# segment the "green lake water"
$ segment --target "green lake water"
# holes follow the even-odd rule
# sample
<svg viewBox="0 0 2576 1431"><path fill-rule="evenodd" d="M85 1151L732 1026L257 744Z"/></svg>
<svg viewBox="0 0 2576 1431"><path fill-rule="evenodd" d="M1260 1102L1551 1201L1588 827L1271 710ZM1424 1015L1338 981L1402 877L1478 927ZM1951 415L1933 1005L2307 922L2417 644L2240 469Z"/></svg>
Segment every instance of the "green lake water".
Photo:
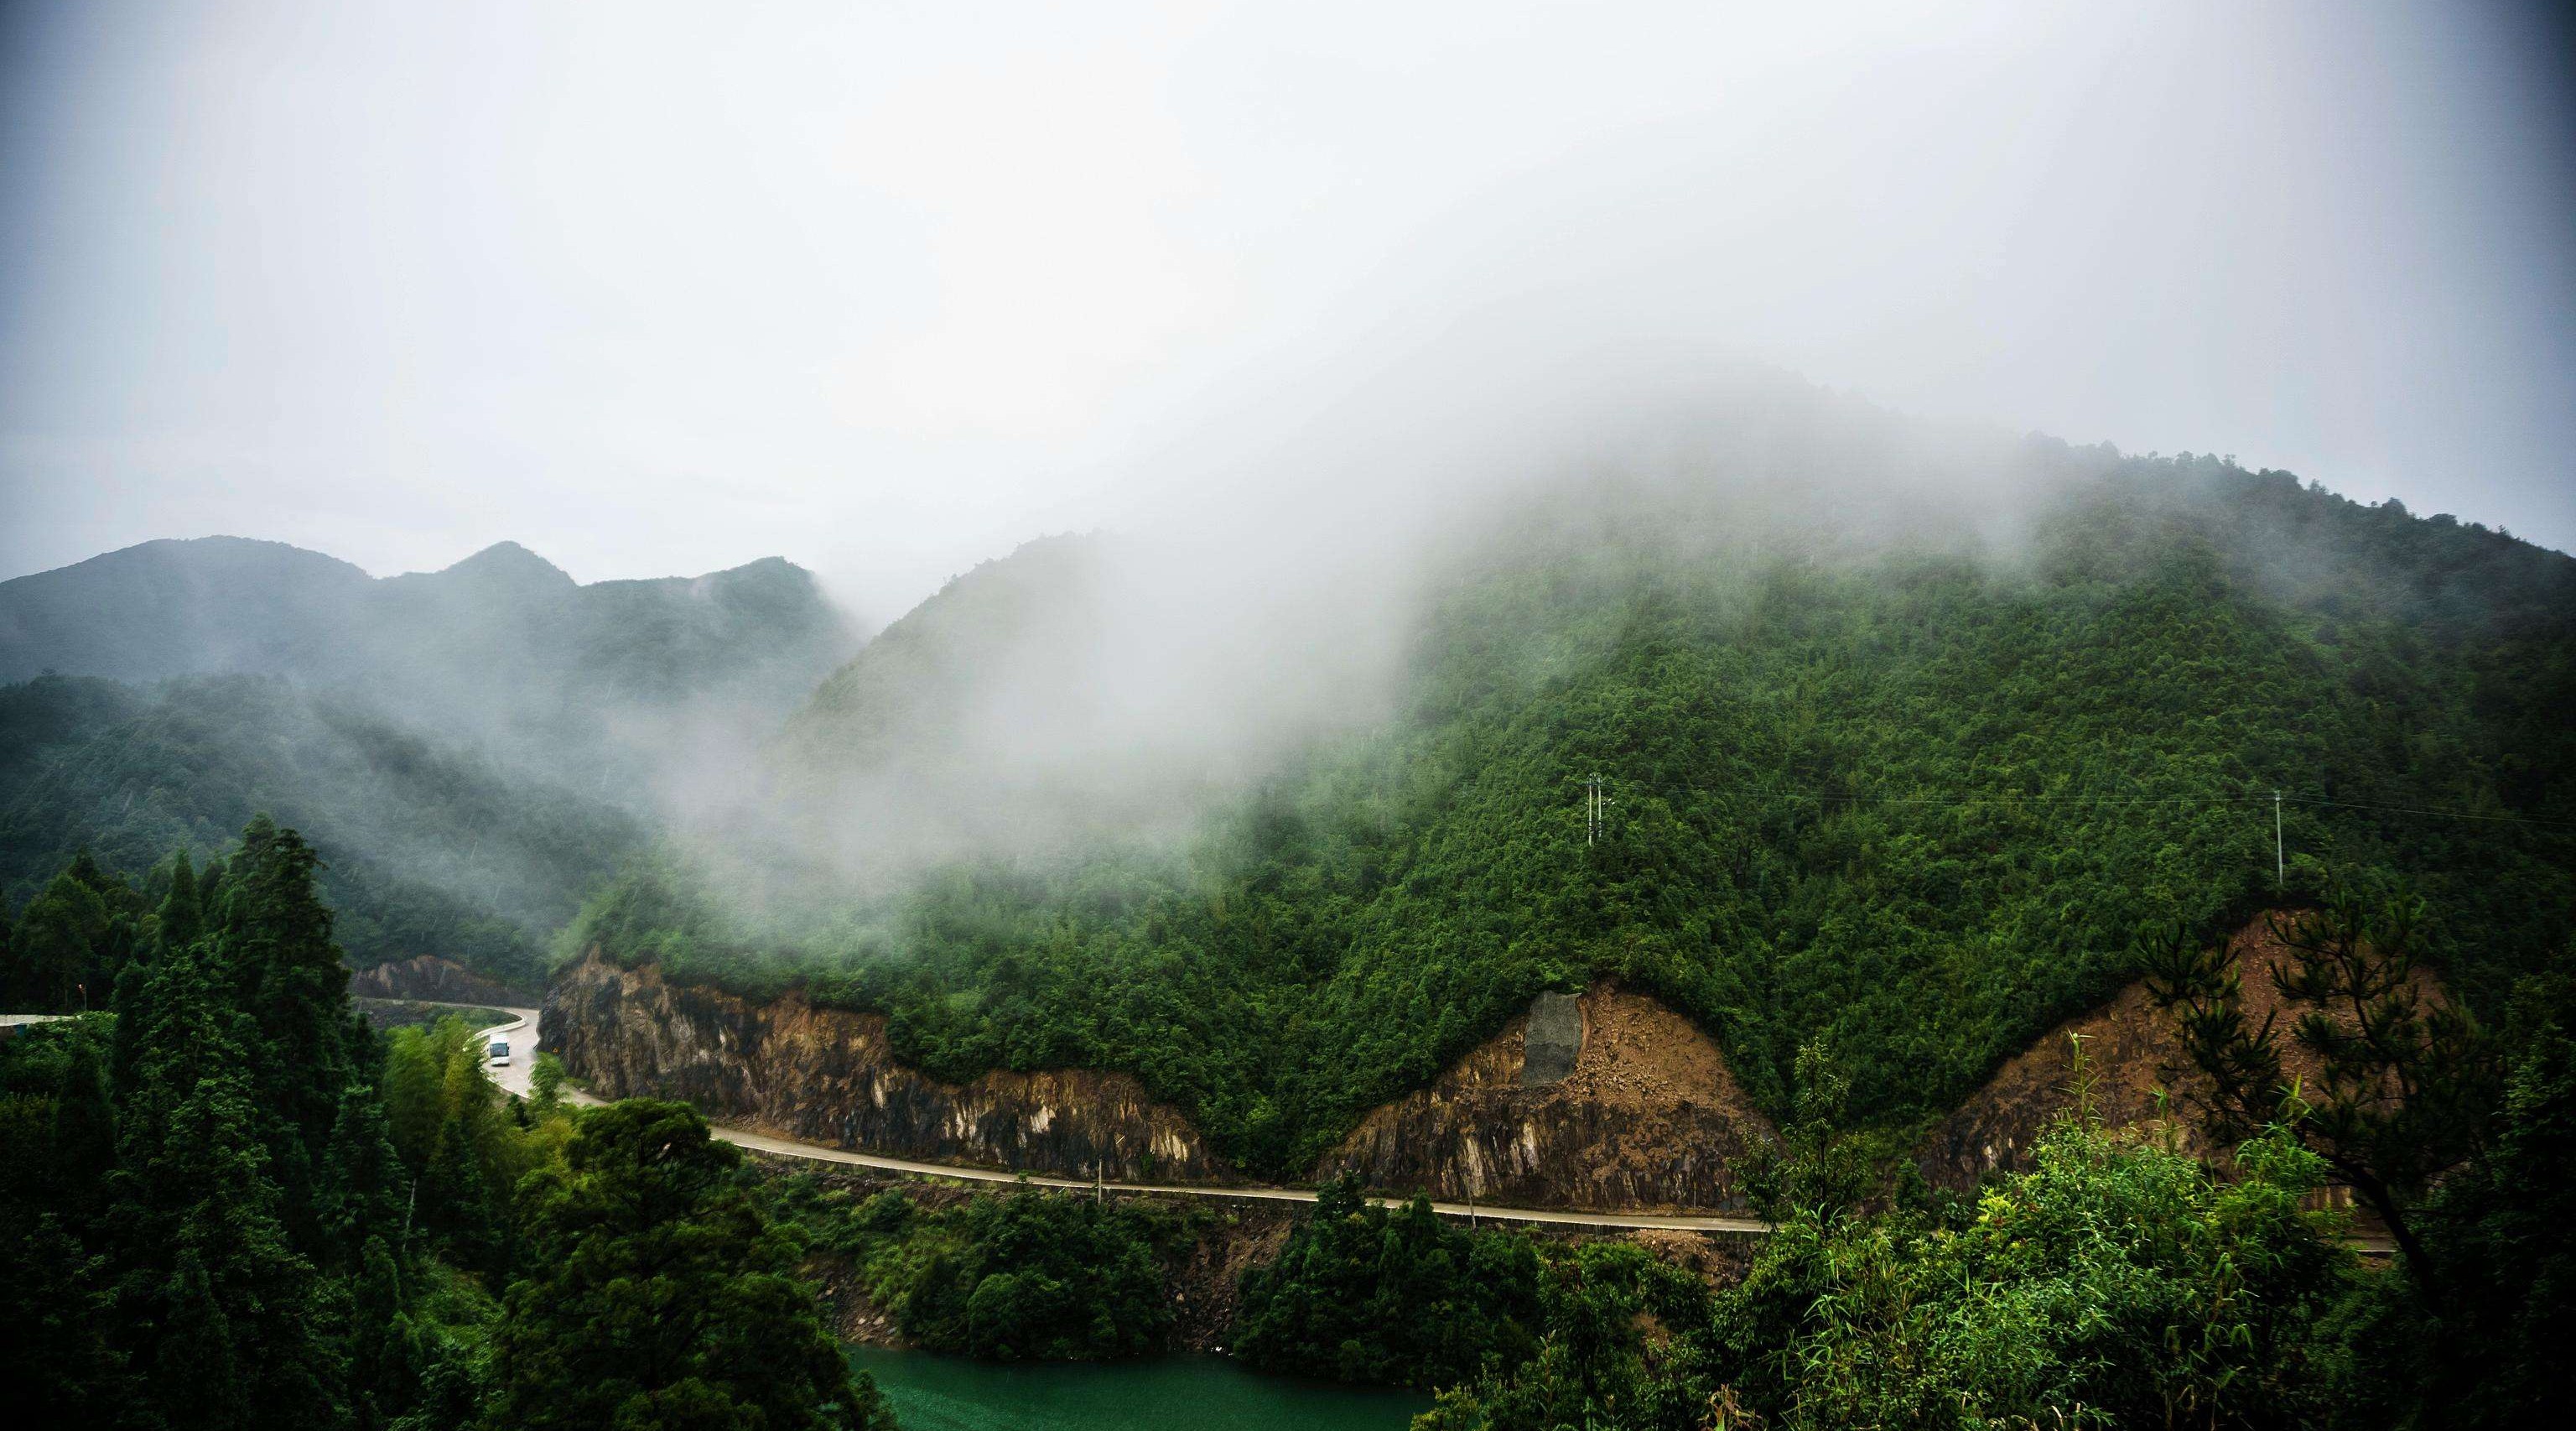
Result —
<svg viewBox="0 0 2576 1431"><path fill-rule="evenodd" d="M1119 1364L1000 1365L921 1352L854 1346L847 1349L852 1364L871 1373L890 1401L905 1431L1404 1431L1413 1415L1431 1404L1427 1395L1326 1385L1259 1375L1219 1356L1185 1356Z"/></svg>

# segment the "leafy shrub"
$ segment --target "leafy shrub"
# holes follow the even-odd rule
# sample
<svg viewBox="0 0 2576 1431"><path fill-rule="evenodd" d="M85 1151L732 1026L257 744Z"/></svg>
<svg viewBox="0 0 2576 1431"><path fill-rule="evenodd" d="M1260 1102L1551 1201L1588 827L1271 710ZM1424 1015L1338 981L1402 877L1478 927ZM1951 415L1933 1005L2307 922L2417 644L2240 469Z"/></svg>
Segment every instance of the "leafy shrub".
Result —
<svg viewBox="0 0 2576 1431"><path fill-rule="evenodd" d="M1309 1219L1294 1231L1275 1261L1246 1272L1234 1338L1236 1354L1264 1370L1355 1382L1429 1387L1467 1379L1491 1362L1515 1362L1531 1353L1541 1321L1539 1258L1528 1239L1509 1233L1472 1232L1443 1224L1422 1196L1393 1209L1365 1203L1356 1177L1346 1177L1323 1189Z"/></svg>
<svg viewBox="0 0 2576 1431"><path fill-rule="evenodd" d="M854 1205L847 1194L802 1177L783 1180L771 1197L817 1244L852 1258L871 1297L889 1310L906 1336L923 1347L995 1360L1109 1360L1148 1355L1165 1350L1173 1322L1163 1261L1187 1234L1189 1216L1158 1207L1027 1189L939 1210L922 1209L900 1191L887 1190Z"/></svg>

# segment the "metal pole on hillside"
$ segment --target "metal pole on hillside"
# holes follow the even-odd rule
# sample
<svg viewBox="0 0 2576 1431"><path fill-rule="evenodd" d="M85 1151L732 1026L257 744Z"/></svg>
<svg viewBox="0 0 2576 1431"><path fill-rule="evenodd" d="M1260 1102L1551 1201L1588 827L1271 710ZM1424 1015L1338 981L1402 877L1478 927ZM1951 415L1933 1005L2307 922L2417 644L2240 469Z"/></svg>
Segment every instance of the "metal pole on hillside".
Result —
<svg viewBox="0 0 2576 1431"><path fill-rule="evenodd" d="M2285 887L2285 860L2282 829L2282 794L2277 788L2274 793L2276 849L2276 894Z"/></svg>
<svg viewBox="0 0 2576 1431"><path fill-rule="evenodd" d="M1605 825L1607 809L1614 804L1603 795L1605 781L1596 773L1581 782L1587 790L1587 847L1596 845Z"/></svg>

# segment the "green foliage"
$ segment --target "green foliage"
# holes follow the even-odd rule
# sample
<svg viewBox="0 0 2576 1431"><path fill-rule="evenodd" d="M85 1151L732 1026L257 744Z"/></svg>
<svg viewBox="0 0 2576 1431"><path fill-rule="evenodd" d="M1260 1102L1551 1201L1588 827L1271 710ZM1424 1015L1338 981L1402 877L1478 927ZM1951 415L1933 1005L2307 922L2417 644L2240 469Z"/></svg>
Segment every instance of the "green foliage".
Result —
<svg viewBox="0 0 2576 1431"><path fill-rule="evenodd" d="M1865 1143L1845 1126L1851 1082L1826 1043L1817 1040L1801 1048L1796 1063L1797 1096L1792 1117L1782 1125L1780 1142L1756 1147L1740 1163L1740 1173L1751 1207L1763 1218L1776 1221L1800 1214L1830 1221L1855 1212L1879 1189L1879 1170Z"/></svg>
<svg viewBox="0 0 2576 1431"><path fill-rule="evenodd" d="M382 1087L388 1137L412 1183L409 1216L414 1226L454 1264L499 1278L512 1266L514 1236L513 1192L525 1176L555 1160L573 1128L558 1106L525 1124L506 1115L504 1099L486 1075L484 1045L467 1020L451 1015L432 1024L396 1029L388 1036Z"/></svg>
<svg viewBox="0 0 2576 1431"><path fill-rule="evenodd" d="M2151 1147L2121 1148L2102 1135L2076 1129L2042 1146L2035 1171L1988 1194L1968 1229L1910 1234L1892 1222L1833 1232L1812 1225L1787 1230L1749 1290L1722 1312L1755 1327L1779 1285L1802 1283L1817 1290L1783 1355L1781 1415L1793 1425L1958 1418L1962 1425L2055 1417L2112 1427L2154 1418L2196 1424L2321 1424L2333 1407L2334 1367L2316 1364L2317 1326L2341 1296L2343 1252L2298 1201L2323 1178L2315 1159L2286 1139L2243 1147L2244 1180L2220 1183L2191 1160Z"/></svg>
<svg viewBox="0 0 2576 1431"><path fill-rule="evenodd" d="M486 1424L518 1428L755 1427L769 1428L880 1427L889 1423L871 1383L855 1381L816 1314L810 1294L793 1278L794 1241L770 1224L735 1180L739 1151L710 1139L704 1120L682 1105L635 1099L586 1114L559 1167L544 1169L524 1184L527 1274L511 1286L495 1347L495 1384Z"/></svg>
<svg viewBox="0 0 2576 1431"><path fill-rule="evenodd" d="M24 901L48 944L35 956L47 969L62 969L65 942L93 944L87 908L54 903L65 884L53 876L77 850L96 851L96 868L142 873L173 849L209 854L265 810L334 849L320 886L338 914L335 936L361 965L433 951L506 982L532 987L542 980L541 939L572 916L588 889L643 843L642 826L630 816L437 743L348 700L310 695L278 681L246 677L194 678L140 691L92 679L48 677L0 690L0 770L0 904ZM36 1003L10 979L10 1008L79 1007L57 972L57 987ZM90 1006L104 1006L107 986L92 980Z"/></svg>
<svg viewBox="0 0 2576 1431"><path fill-rule="evenodd" d="M158 910L131 923L110 1013L36 1026L0 1042L0 1365L16 1407L47 1425L465 1431L550 1368L632 1369L627 1394L589 1421L568 1405L547 1425L888 1426L871 1384L848 1379L804 1289L785 1273L788 1246L724 1186L736 1155L706 1145L704 1124L666 1106L605 1112L587 1144L560 1103L514 1109L487 1080L479 1040L455 1017L379 1039L352 1013L317 853L294 832L261 818L201 882L184 853L166 869ZM636 1364L581 1336L641 1319L659 1336ZM84 859L55 883L86 893L123 888ZM523 1273L505 1315L490 1289ZM99 899L135 921L140 895ZM664 1157L694 1131L694 1158ZM617 1273L642 1257L655 1277ZM662 1314L676 1295L690 1314Z"/></svg>
<svg viewBox="0 0 2576 1431"><path fill-rule="evenodd" d="M1709 1402L1689 1383L1656 1373L1654 1360L1673 1348L1648 1346L1649 1329L1698 1328L1709 1318L1709 1294L1697 1278L1661 1262L1631 1243L1583 1243L1547 1259L1541 1285L1541 1316L1547 1329L1534 1354L1514 1365L1489 1364L1480 1377L1445 1388L1432 1410L1416 1420L1417 1431L1480 1431L1486 1428L1627 1427L1698 1427Z"/></svg>
<svg viewBox="0 0 2576 1431"><path fill-rule="evenodd" d="M1394 1209L1366 1203L1355 1177L1324 1187L1310 1218L1295 1230L1275 1261L1245 1273L1234 1340L1237 1355L1265 1370L1347 1381L1426 1387L1463 1381L1491 1362L1514 1363L1530 1354L1541 1321L1540 1262L1528 1239L1506 1233L1475 1233L1443 1224L1421 1196Z"/></svg>
<svg viewBox="0 0 2576 1431"><path fill-rule="evenodd" d="M245 1050L257 1045L250 1016L233 1001L210 939L167 954L153 973L153 1026L142 1033L136 1083L118 1111L120 1146L109 1237L116 1251L119 1322L128 1334L126 1353L153 1407L176 1424L246 1428L264 1416L323 1426L335 1421L334 1366L317 1329L323 1290L309 1250L294 1245L290 1218L297 1212L274 1173L274 1149L296 1147L289 1132L261 1106Z"/></svg>
<svg viewBox="0 0 2576 1431"><path fill-rule="evenodd" d="M135 1392L115 1347L115 1303L106 1267L89 1249L97 1240L113 1158L113 1111L102 1106L106 1091L100 1079L104 1016L23 1029L0 1044L0 1372L20 1413L34 1424L129 1425Z"/></svg>
<svg viewBox="0 0 2576 1431"><path fill-rule="evenodd" d="M13 1011L82 1011L106 1005L117 976L134 956L145 906L141 896L124 880L106 871L83 849L31 899L20 913L11 938L0 949L0 999Z"/></svg>
<svg viewBox="0 0 2576 1431"><path fill-rule="evenodd" d="M639 870L590 905L563 945L763 994L801 980L815 1000L885 1011L898 1055L944 1078L1065 1065L1126 1069L1187 1110L1229 1159L1274 1176L1299 1177L1369 1109L1430 1079L1546 991L1615 976L1684 1010L1719 1040L1751 1094L1776 1116L1790 1113L1798 1048L1826 1037L1850 1071L1852 1120L1897 1129L1956 1106L2001 1060L2142 972L2131 931L2151 920L2216 934L2273 899L2273 790L2282 790L2287 846L2353 875L2403 878L2429 903L2422 954L2472 1006L2556 961L2576 920L2576 741L2558 713L2576 698L2576 562L2482 529L2416 519L2210 460L2098 463L2062 454L2013 550L1945 537L1877 544L1750 523L1718 484L1581 489L1517 514L1440 575L1389 721L1304 751L1175 850L1087 850L1050 863L962 865L821 927L761 925L670 866ZM1577 778L1600 773L1616 803L1603 841L1587 846ZM896 696L836 688L831 701L895 711ZM793 748L822 741L820 706Z"/></svg>
<svg viewBox="0 0 2576 1431"><path fill-rule="evenodd" d="M2556 1427L2576 1416L2576 1039L2576 999L2565 980L2534 981L2519 992L2507 1038L2513 1051L2500 1105L2486 1122L2492 1134L2479 1156L2450 1172L2414 1212L2426 1257L2437 1270L2445 1294L2437 1306L2413 1279L2385 1278L2348 1315L2355 1354L2370 1371L2386 1419L2400 1425L2523 1428Z"/></svg>
<svg viewBox="0 0 2576 1431"><path fill-rule="evenodd" d="M2240 1148L2233 1180L2157 1145L2068 1123L2040 1144L2036 1169L1993 1186L1967 1221L1950 1226L1896 1213L1859 1217L1797 1212L1763 1245L1743 1282L1699 1303L1688 1285L1663 1291L1633 1262L1583 1272L1573 1313L1559 1293L1540 1355L1451 1391L1419 1424L1428 1431L1542 1431L1576 1425L1614 1431L1732 1425L1781 1427L2328 1426L2355 1407L2355 1377L2334 1324L2355 1277L2331 1215L2301 1210L2302 1197L2319 1185L2323 1164L2288 1137L2271 1133ZM1641 1311L1675 1334L1658 1344L1643 1337Z"/></svg>
<svg viewBox="0 0 2576 1431"><path fill-rule="evenodd" d="M808 1179L787 1179L771 1192L777 1207L820 1246L850 1259L870 1297L889 1311L907 1338L920 1347L996 1360L1115 1360L1165 1351L1173 1322L1165 1269L1190 1243L1191 1217L1164 1207L1028 1189L936 1210L921 1209L899 1191L886 1191L854 1205L845 1193L821 1190Z"/></svg>
<svg viewBox="0 0 2576 1431"><path fill-rule="evenodd" d="M2389 1228L2422 1295L2439 1305L2449 1295L2440 1267L2421 1239L2415 1210L2441 1177L2473 1158L2486 1143L2502 1080L2500 1048L2471 1015L2455 1003L2429 1002L2416 947L2421 901L2368 896L2338 888L2323 906L2271 917L2271 926L2292 952L2273 972L2286 1010L2296 1010L2288 1036L2312 1058L2320 1076L2312 1087L2286 1076L2275 1014L2254 1025L2243 1011L2240 975L2222 950L2201 948L2180 930L2149 948L2149 988L2160 1007L2177 1012L2184 1052L2206 1081L2199 1109L2222 1144L2242 1139L2274 1119L2316 1152Z"/></svg>
<svg viewBox="0 0 2576 1431"><path fill-rule="evenodd" d="M569 1074L560 1059L550 1052L541 1051L536 1054L531 1074L531 1104L540 1114L550 1114L561 1105L563 1087Z"/></svg>

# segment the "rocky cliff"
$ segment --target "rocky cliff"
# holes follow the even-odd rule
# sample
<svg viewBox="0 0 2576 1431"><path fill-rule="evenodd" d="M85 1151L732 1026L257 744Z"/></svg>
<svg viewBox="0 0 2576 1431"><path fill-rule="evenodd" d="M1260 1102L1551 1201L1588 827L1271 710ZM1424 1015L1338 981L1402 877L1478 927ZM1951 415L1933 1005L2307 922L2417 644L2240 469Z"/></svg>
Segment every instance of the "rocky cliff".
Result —
<svg viewBox="0 0 2576 1431"><path fill-rule="evenodd" d="M715 1117L788 1138L930 1161L1128 1181L1240 1181L1178 1110L1149 1098L1133 1076L1082 1070L988 1074L967 1084L945 1084L894 1062L881 1016L812 1008L794 993L766 1005L614 965L594 954L559 977L545 995L544 1046L602 1095L681 1097ZM1429 1086L1376 1110L1313 1170L1317 1182L1355 1171L1374 1189L1522 1206L1629 1211L1725 1210L1745 1205L1731 1166L1773 1131L1735 1081L1714 1041L1685 1018L1650 998L1603 984L1578 997L1549 995ZM2101 1008L2067 1021L2010 1061L1917 1147L1918 1166L1932 1183L1968 1191L1989 1171L2026 1169L2032 1144L2074 1101L2074 1035L2081 1037L2095 1115L2116 1127L2144 1123L2170 1111L2158 1095L2174 1084L2175 1138L2202 1152L2184 1117L2172 1021L2135 985ZM2235 935L2248 1015L2258 1022L2281 1005L2269 971L2288 954L2265 917ZM2292 1048L2291 1071L2315 1077Z"/></svg>
<svg viewBox="0 0 2576 1431"><path fill-rule="evenodd" d="M542 1045L602 1097L653 1096L687 1100L710 1116L785 1138L919 1160L1127 1181L1239 1181L1177 1110L1149 1099L1133 1076L1080 1070L989 1073L965 1085L944 1083L894 1062L881 1015L812 1008L796 993L760 1005L706 987L668 983L655 968L623 970L594 953L558 977L545 994Z"/></svg>
<svg viewBox="0 0 2576 1431"><path fill-rule="evenodd" d="M1374 1111L1316 1170L1319 1180L1356 1170L1372 1187L1512 1205L1631 1211L1734 1209L1744 1204L1730 1165L1772 1131L1736 1083L1716 1044L1686 1018L1651 999L1603 984L1576 999L1549 996L1429 1087Z"/></svg>

